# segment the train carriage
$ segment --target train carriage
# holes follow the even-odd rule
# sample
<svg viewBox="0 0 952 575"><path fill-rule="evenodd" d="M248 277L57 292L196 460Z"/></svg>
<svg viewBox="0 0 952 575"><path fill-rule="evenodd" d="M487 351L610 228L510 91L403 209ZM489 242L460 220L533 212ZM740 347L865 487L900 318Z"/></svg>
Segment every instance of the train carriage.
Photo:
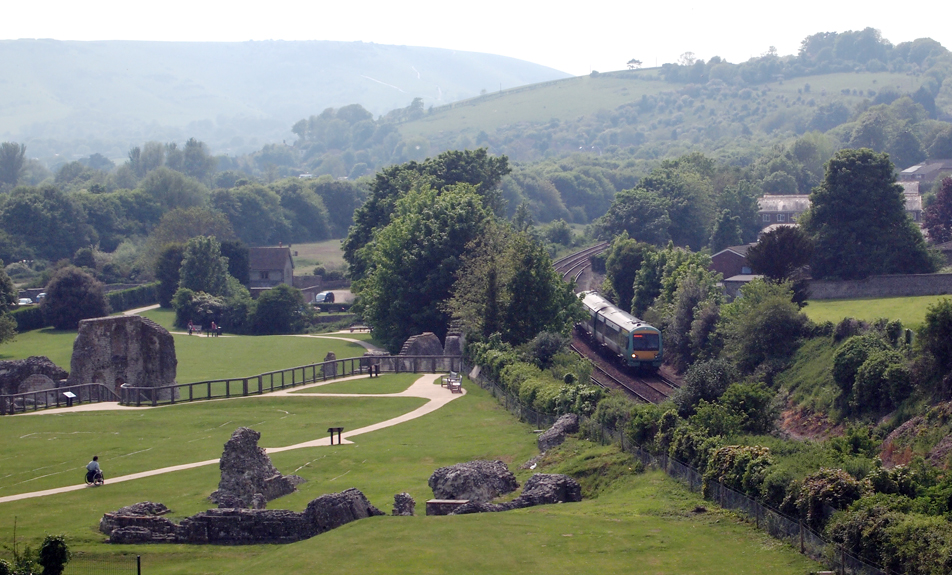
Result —
<svg viewBox="0 0 952 575"><path fill-rule="evenodd" d="M577 294L589 315L589 320L580 325L594 340L617 354L623 364L634 367L658 369L663 362L663 353L661 335L658 329L622 310L594 291L588 291Z"/></svg>

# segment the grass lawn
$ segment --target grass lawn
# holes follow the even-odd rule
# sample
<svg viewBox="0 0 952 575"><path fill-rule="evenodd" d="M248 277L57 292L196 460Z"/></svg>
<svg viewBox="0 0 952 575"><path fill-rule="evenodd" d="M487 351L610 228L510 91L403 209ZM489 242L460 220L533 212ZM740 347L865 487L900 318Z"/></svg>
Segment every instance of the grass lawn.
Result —
<svg viewBox="0 0 952 575"><path fill-rule="evenodd" d="M811 320L817 323L828 321L836 323L847 317L870 321L880 318L886 318L890 320L901 320L904 326L915 330L922 324L928 307L941 299L951 296L933 296L902 297L890 298L874 298L843 300L824 300L810 301L804 311Z"/></svg>
<svg viewBox="0 0 952 575"><path fill-rule="evenodd" d="M365 377L359 379L334 383L308 388L294 393L298 394L321 393L372 394L392 394L399 393L407 389L412 383L418 379L419 375L410 373L403 373L399 374L389 374L375 378Z"/></svg>
<svg viewBox="0 0 952 575"><path fill-rule="evenodd" d="M725 574L800 574L818 569L817 565L689 492L659 472L638 474L617 463L628 458L616 450L574 439L545 456L544 471L576 473L587 497L582 503L542 507L505 513L449 517L377 517L352 523L309 540L290 545L226 546L155 545L117 546L105 544L96 526L103 513L139 501L163 502L173 510L172 520L209 508L207 496L217 486L219 471L214 465L130 482L37 499L0 504L0 541L12 541L13 517L17 518L18 544L36 546L46 533L65 533L72 550L91 557L142 554L143 571L151 575L194 574L313 573L317 565L322 573L532 573L627 572ZM6 484L15 468L41 473L40 467L68 459L64 469L85 463L94 447L115 446L104 463L107 474L154 467L171 460L182 462L220 452L223 440L237 425L250 423L262 433L262 446L308 438L331 420L346 427L411 407L392 398L267 398L182 405L143 412L114 412L86 421L51 415L0 418L6 438L28 436L0 446ZM316 496L353 487L361 489L376 506L389 513L394 494L406 491L417 501L417 513L424 514L424 501L432 496L426 480L437 467L475 459L502 459L523 483L532 472L517 467L536 453L535 436L529 427L515 420L484 390L471 385L467 395L420 419L353 438L353 445L301 449L275 454L272 460L282 473L296 473L307 480L296 493L269 503L269 508L301 510ZM43 427L55 427L56 437L36 437ZM690 511L702 504L713 511L697 514ZM78 481L80 470L72 468L67 475ZM98 430L89 436L71 430ZM0 554L9 560L9 545Z"/></svg>
<svg viewBox="0 0 952 575"><path fill-rule="evenodd" d="M270 371L321 362L331 350L341 359L362 356L366 349L356 343L325 337L263 336L232 336L215 338L195 335L191 336L173 334L178 362L177 380L180 384L214 379L246 377ZM16 341L0 346L0 359L20 359L35 355L44 355L63 368L69 370L73 344L77 331L61 331L45 328L17 335ZM158 309L143 313L143 315L170 329L174 312ZM343 334L341 338L371 340L370 334Z"/></svg>

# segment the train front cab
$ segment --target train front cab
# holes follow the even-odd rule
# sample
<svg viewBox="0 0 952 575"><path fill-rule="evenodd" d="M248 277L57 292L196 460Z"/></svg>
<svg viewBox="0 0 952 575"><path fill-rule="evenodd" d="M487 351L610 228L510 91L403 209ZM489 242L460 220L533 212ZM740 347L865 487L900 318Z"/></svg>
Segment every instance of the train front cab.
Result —
<svg viewBox="0 0 952 575"><path fill-rule="evenodd" d="M642 328L631 331L630 335L627 356L627 364L633 367L657 369L661 366L663 360L660 334L656 328Z"/></svg>

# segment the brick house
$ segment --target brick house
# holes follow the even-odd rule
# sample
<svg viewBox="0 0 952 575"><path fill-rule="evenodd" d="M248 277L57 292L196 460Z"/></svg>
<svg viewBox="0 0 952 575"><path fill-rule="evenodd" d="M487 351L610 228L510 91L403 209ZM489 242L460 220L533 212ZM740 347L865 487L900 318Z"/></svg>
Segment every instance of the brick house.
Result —
<svg viewBox="0 0 952 575"><path fill-rule="evenodd" d="M712 255L709 270L720 273L724 279L739 275L748 275L752 273L746 258L747 251L752 246L757 244L747 244L738 246L731 246Z"/></svg>
<svg viewBox="0 0 952 575"><path fill-rule="evenodd" d="M938 160L929 160L902 170L899 175L899 183L910 182L915 182L919 184L919 189L916 191L930 191L935 181L945 176L952 174L952 159L940 159Z"/></svg>

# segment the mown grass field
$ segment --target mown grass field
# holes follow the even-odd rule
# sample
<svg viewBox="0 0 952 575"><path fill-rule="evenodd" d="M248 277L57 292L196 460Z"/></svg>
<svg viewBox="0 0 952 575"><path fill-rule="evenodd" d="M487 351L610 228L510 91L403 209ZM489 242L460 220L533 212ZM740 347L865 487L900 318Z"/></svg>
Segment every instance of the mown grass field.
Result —
<svg viewBox="0 0 952 575"><path fill-rule="evenodd" d="M105 544L97 528L102 513L145 499L167 504L176 520L210 507L206 496L217 487L218 469L214 465L145 479L30 500L0 504L0 541L12 541L12 520L16 516L19 545L35 544L47 533L65 533L73 551L89 556L142 555L143 572L151 575L192 574L311 573L318 567L322 573L530 573L629 572L739 574L803 574L819 566L726 513L720 512L659 472L636 473L616 449L573 439L542 462L545 471L574 473L584 485L586 500L581 503L542 507L506 513L455 517L379 517L362 520L297 544L236 547L172 545L116 546ZM0 446L0 459L4 464L0 493L5 495L29 473L50 475L30 482L30 489L76 481L93 450L100 448L107 476L219 455L224 439L237 425L250 425L262 432L261 445L270 446L320 437L330 421L348 426L413 408L413 400L306 397L292 398L255 398L169 407L146 411L0 418L0 432L10 439ZM475 459L500 459L507 462L522 483L532 472L517 467L537 453L533 430L512 418L483 389L467 384L467 395L420 419L354 438L352 445L302 449L275 454L272 459L282 473L295 473L307 479L298 492L270 503L268 508L300 510L318 495L357 486L384 512L389 512L393 495L406 490L415 498L419 514L430 496L427 479L437 467ZM39 468L59 463L58 475ZM707 505L709 513L692 513L697 505ZM9 546L0 555L9 558Z"/></svg>
<svg viewBox="0 0 952 575"><path fill-rule="evenodd" d="M174 333L178 363L177 382L185 383L232 377L245 377L276 370L322 362L330 350L340 359L361 356L365 350L361 345L338 338L371 340L370 334L342 334L338 336L307 337L301 336L233 336L211 337ZM0 346L0 360L25 358L34 355L44 355L68 371L77 331L60 331L47 328L17 335L16 341ZM141 314L171 330L177 330L172 325L174 311L157 309Z"/></svg>
<svg viewBox="0 0 952 575"><path fill-rule="evenodd" d="M911 329L917 329L922 324L929 306L944 298L948 300L951 296L945 296L929 296L840 300L826 300L810 301L804 311L811 320L817 323L828 321L836 323L847 317L851 317L866 321L871 321L881 318L886 318L890 320L901 320L904 326Z"/></svg>
<svg viewBox="0 0 952 575"><path fill-rule="evenodd" d="M292 254L296 253L294 257L295 271L296 275L310 275L315 266L320 264L330 269L339 269L345 265L342 252L340 239L332 239L327 241L302 244L295 244L291 246Z"/></svg>

